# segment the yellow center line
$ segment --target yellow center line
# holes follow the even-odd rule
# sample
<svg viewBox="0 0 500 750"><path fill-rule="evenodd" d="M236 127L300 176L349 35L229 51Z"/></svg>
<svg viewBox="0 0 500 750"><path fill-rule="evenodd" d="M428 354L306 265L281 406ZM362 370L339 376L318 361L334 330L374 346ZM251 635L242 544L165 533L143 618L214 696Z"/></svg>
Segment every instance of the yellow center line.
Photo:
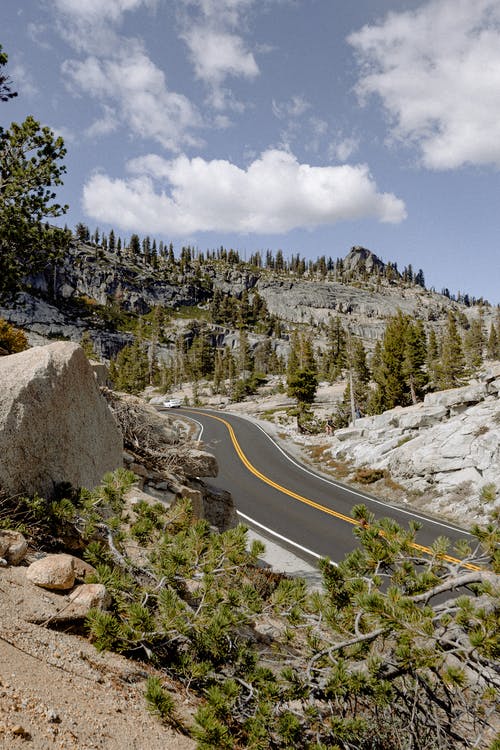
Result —
<svg viewBox="0 0 500 750"><path fill-rule="evenodd" d="M204 415L221 422L228 430L233 446L238 456L248 471L265 483L292 498L302 503L354 526L362 526L361 522L351 517L334 510L301 495L277 483L256 469L247 458L240 446L233 428L229 422L218 416L204 413ZM452 563L459 564L468 569L478 571L482 568L471 563L464 562L458 558L446 554L438 555L439 558ZM416 550L432 556L436 556L430 547L413 542L409 545Z"/></svg>

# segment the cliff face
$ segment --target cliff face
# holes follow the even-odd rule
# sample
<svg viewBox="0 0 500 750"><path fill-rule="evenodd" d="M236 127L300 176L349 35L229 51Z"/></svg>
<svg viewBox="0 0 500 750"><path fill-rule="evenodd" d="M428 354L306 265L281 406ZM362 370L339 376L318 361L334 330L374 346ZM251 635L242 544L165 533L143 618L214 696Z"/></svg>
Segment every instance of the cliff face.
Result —
<svg viewBox="0 0 500 750"><path fill-rule="evenodd" d="M331 281L312 281L306 280L288 281L260 279L257 285L258 292L265 300L270 312L281 318L297 324L325 324L331 316L340 315L347 320L353 334L359 336L368 342L374 342L382 336L388 317L394 315L399 309L406 314L436 323L445 321L448 310L457 306L451 300L440 295L430 293L419 287L404 289L387 285L367 289Z"/></svg>

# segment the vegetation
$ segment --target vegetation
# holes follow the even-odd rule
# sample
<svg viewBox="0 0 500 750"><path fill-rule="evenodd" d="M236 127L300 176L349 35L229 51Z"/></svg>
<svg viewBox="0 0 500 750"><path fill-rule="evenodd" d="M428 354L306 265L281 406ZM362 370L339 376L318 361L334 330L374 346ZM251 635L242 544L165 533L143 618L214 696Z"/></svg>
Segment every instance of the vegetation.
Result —
<svg viewBox="0 0 500 750"><path fill-rule="evenodd" d="M14 354L26 350L28 347L28 341L25 333L21 330L10 324L0 317L0 354Z"/></svg>
<svg viewBox="0 0 500 750"><path fill-rule="evenodd" d="M476 546L462 542L454 552L463 562L453 562L446 539L437 539L430 554L423 554L414 542L417 525L404 529L389 519L376 521L362 505L353 509L359 546L337 566L323 560L324 592L308 593L303 581L270 575L254 565L262 546L248 543L243 525L216 535L204 521L194 519L187 499L172 506L138 504L131 519L122 497L132 478L125 471L107 476L101 488L72 494L55 501L10 499L9 523L60 545L65 538L81 538L85 556L96 568L95 580L105 584L113 600L108 612L93 610L87 620L88 635L98 649L110 649L150 662L156 671L147 683L145 701L160 720L180 726L196 738L199 748L355 748L360 750L494 748L493 728L498 689L500 536L497 518L485 529L475 529ZM201 702L192 722L180 723L173 696L165 685L167 678L185 686ZM149 563L140 568L126 555L127 534L149 550Z"/></svg>
<svg viewBox="0 0 500 750"><path fill-rule="evenodd" d="M56 228L44 223L47 219L57 217L65 213L68 207L54 202L55 195L54 188L61 185L65 167L60 163L66 154L62 138L56 137L48 127L42 127L32 116L28 116L22 124L12 123L10 129L0 128L0 302L13 298L20 289L24 277L44 269L48 263L55 262L68 246L71 236L69 231ZM0 100L6 101L13 96L8 78L0 72ZM7 57L0 48L0 70L7 62Z"/></svg>

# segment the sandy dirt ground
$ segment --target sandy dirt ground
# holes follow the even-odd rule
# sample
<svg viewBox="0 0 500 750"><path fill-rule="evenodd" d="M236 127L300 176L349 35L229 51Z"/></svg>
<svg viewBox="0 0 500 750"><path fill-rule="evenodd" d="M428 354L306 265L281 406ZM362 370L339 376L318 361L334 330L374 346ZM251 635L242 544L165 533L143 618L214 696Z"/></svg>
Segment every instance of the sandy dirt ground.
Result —
<svg viewBox="0 0 500 750"><path fill-rule="evenodd" d="M194 750L195 742L163 725L147 711L144 698L145 680L150 670L142 664L111 653L99 653L85 638L51 630L43 625L35 625L27 620L50 610L52 598L62 596L39 589L25 579L26 567L0 568L0 750L28 749L33 750L126 750ZM182 713L185 696L173 694Z"/></svg>

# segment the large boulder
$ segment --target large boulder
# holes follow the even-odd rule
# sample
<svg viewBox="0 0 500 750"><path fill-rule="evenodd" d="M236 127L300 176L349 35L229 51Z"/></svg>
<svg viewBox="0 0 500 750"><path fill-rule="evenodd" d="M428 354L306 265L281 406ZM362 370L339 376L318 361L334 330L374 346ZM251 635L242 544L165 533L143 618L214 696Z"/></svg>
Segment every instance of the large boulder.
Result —
<svg viewBox="0 0 500 750"><path fill-rule="evenodd" d="M88 360L79 345L68 342L58 342L42 347L37 347L0 359L0 456L0 487L11 494L39 494L50 497L58 483L68 482L75 486L94 487L99 484L104 473L122 466L122 436L117 424L100 392Z"/></svg>

